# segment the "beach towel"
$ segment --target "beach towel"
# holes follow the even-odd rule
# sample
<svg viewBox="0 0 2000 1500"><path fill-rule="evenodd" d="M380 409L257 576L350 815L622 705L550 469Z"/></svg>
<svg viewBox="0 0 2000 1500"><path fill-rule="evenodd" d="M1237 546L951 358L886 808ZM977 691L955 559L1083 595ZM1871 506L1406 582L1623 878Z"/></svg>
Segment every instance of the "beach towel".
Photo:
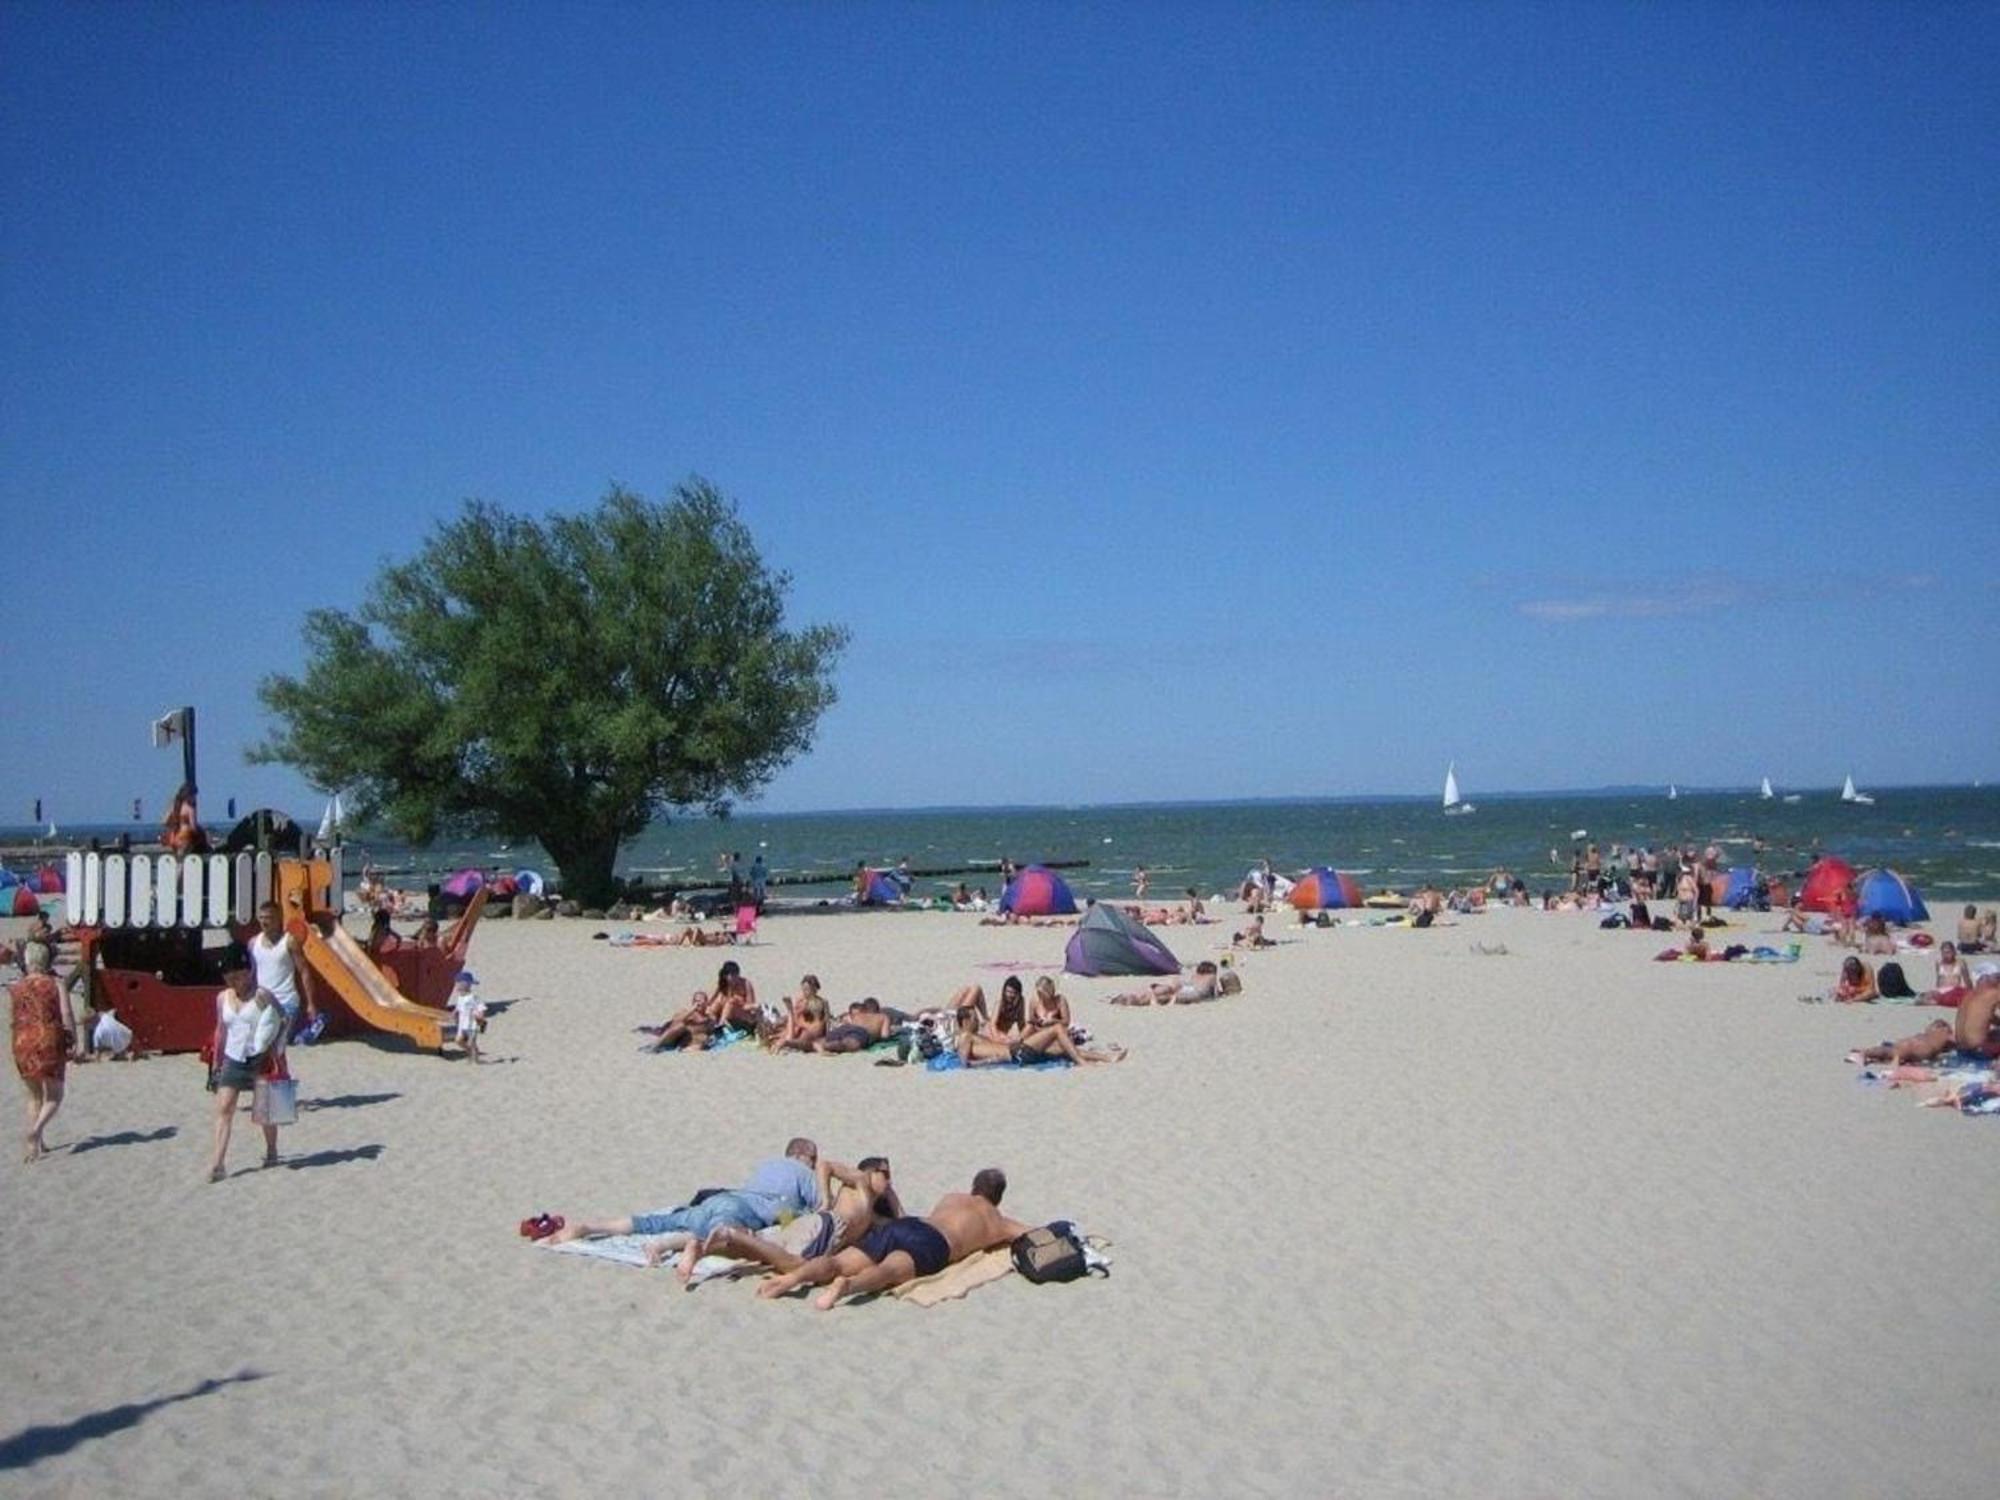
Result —
<svg viewBox="0 0 2000 1500"><path fill-rule="evenodd" d="M892 1289L890 1295L919 1307L930 1307L946 1301L960 1299L976 1288L1015 1273L1009 1252L1005 1246L978 1252L934 1275L918 1278Z"/></svg>
<svg viewBox="0 0 2000 1500"><path fill-rule="evenodd" d="M1015 1273L1010 1246L1001 1246L976 1253L932 1276L918 1278L892 1289L891 1296L925 1308L962 1298L974 1289ZM1108 1271L1110 1263L1104 1252L1111 1243L1101 1237L1085 1235L1086 1255L1092 1269Z"/></svg>
<svg viewBox="0 0 2000 1500"><path fill-rule="evenodd" d="M673 1265L677 1256L670 1256L657 1267L649 1266L646 1257L646 1248L652 1241L645 1237L626 1235L581 1239L553 1245L546 1240L536 1242L538 1247L559 1253L640 1269L662 1269ZM689 1286L720 1277L731 1277L762 1268L751 1262L718 1255L702 1257L692 1270Z"/></svg>
<svg viewBox="0 0 2000 1500"><path fill-rule="evenodd" d="M1057 1057L1030 1064L1012 1062L981 1063L968 1071L991 1072L1010 1070L1031 1070L1064 1069L1075 1066L1069 1059ZM924 1063L927 1070L933 1072L967 1070L966 1065L955 1051L946 1051Z"/></svg>

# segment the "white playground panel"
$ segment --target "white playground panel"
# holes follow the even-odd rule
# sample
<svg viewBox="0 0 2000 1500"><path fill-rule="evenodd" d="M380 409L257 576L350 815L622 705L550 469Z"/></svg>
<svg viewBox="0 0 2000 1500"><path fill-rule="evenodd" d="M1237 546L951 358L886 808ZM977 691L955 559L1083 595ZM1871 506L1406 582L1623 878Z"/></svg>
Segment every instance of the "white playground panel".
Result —
<svg viewBox="0 0 2000 1500"><path fill-rule="evenodd" d="M274 862L269 854L186 856L135 854L131 855L70 852L66 861L66 907L83 925L110 928L180 927L219 927L250 922L274 888ZM336 890L340 875L335 864Z"/></svg>

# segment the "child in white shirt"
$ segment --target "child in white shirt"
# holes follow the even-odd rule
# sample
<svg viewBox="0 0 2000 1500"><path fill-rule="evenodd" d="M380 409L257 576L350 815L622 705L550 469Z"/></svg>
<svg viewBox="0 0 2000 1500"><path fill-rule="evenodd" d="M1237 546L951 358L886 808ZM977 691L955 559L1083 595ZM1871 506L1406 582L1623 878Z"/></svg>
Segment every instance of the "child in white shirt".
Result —
<svg viewBox="0 0 2000 1500"><path fill-rule="evenodd" d="M478 980L470 970L461 970L457 977L450 1003L456 1017L456 1040L474 1064L481 1062L478 1037L484 1026L487 1010L473 990Z"/></svg>

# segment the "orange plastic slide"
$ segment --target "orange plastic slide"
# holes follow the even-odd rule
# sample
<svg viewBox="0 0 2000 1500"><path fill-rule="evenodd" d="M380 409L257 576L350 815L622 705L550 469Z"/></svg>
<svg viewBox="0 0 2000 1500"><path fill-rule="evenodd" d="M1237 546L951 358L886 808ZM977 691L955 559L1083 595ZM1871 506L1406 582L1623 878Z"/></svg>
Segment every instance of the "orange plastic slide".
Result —
<svg viewBox="0 0 2000 1500"><path fill-rule="evenodd" d="M350 934L335 924L330 938L308 924L305 933L305 956L317 978L329 984L360 1020L375 1029L407 1037L428 1050L442 1048L447 1013L416 1004L403 996Z"/></svg>

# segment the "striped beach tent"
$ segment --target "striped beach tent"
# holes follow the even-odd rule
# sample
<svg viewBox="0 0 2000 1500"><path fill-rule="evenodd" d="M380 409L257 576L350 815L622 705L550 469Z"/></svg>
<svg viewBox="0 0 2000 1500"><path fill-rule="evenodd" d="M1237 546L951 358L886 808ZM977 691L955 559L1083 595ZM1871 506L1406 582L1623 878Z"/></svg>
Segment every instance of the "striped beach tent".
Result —
<svg viewBox="0 0 2000 1500"><path fill-rule="evenodd" d="M1286 898L1294 908L1301 910L1341 909L1362 906L1365 894L1360 884L1352 875L1340 873L1328 867L1314 867L1301 876Z"/></svg>
<svg viewBox="0 0 2000 1500"><path fill-rule="evenodd" d="M998 910L1020 916L1073 915L1078 909L1073 893L1061 876L1043 866L1033 865L1020 870L1006 886L998 902Z"/></svg>

